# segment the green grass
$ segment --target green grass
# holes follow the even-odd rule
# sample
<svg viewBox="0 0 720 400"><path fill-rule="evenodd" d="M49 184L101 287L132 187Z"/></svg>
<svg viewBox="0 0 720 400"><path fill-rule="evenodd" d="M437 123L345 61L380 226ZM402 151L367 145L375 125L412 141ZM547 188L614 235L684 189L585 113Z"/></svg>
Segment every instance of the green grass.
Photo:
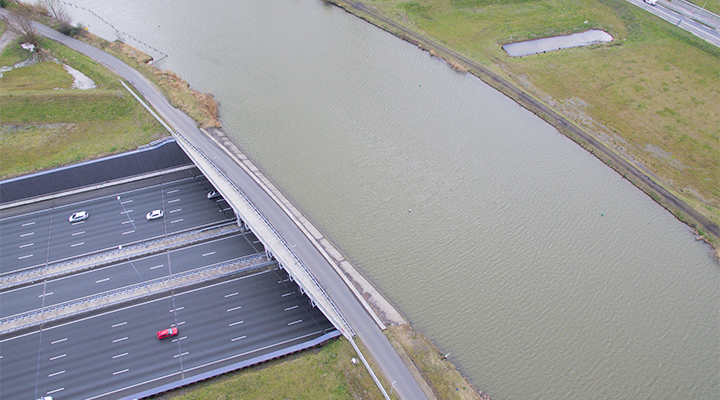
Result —
<svg viewBox="0 0 720 400"><path fill-rule="evenodd" d="M421 32L462 53L513 81L589 130L604 138L619 151L636 160L667 187L714 221L720 224L720 199L717 188L720 181L720 96L720 49L713 46L623 0L540 0L536 1L512 0L381 0L365 1L399 22ZM501 45L522 40L572 33L592 28L605 30L615 38L611 43L517 58L508 57Z"/></svg>
<svg viewBox="0 0 720 400"><path fill-rule="evenodd" d="M716 14L720 15L720 0L687 0L687 1L696 5L700 7L704 7L704 9Z"/></svg>
<svg viewBox="0 0 720 400"><path fill-rule="evenodd" d="M344 338L333 340L319 348L310 350L231 373L154 397L154 399L197 400L237 399L252 400L289 399L304 400L325 399L332 400L375 399L379 400L383 398L370 376L362 364L353 365L350 360L356 357L350 344Z"/></svg>
<svg viewBox="0 0 720 400"><path fill-rule="evenodd" d="M157 121L121 87L115 75L90 59L53 42L44 40L42 46L50 57L75 68L95 81L99 89L85 90L70 89L74 81L61 64L53 61L46 61L5 72L0 82L0 179L134 149L167 134ZM0 56L0 65L11 65L28 58L28 53L19 47L19 41L14 41Z"/></svg>
<svg viewBox="0 0 720 400"><path fill-rule="evenodd" d="M0 20L0 36L2 36L6 30L7 29L6 22L5 24L4 20Z"/></svg>

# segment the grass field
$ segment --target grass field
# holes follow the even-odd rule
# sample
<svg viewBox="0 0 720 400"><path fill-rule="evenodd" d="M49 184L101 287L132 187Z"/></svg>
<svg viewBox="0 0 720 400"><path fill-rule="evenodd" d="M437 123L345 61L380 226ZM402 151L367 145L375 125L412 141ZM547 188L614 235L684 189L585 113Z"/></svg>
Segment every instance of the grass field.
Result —
<svg viewBox="0 0 720 400"><path fill-rule="evenodd" d="M360 363L353 365L350 360L356 356L350 343L342 337L331 341L320 347L251 367L153 397L156 400L204 400L237 399L251 400L284 399L311 400L316 399L339 400L352 400L356 399L379 400L384 398L375 385L365 367Z"/></svg>
<svg viewBox="0 0 720 400"><path fill-rule="evenodd" d="M715 14L720 15L720 0L687 0L687 1L707 10Z"/></svg>
<svg viewBox="0 0 720 400"><path fill-rule="evenodd" d="M534 1L512 0L376 0L362 0L370 6L375 7L402 24L431 37L499 73L591 131L654 176L666 187L716 223L720 221L720 106L720 50L682 30L622 0L544 0ZM512 42L584 31L591 28L605 30L615 38L610 43L516 58L507 55L500 46Z"/></svg>
<svg viewBox="0 0 720 400"><path fill-rule="evenodd" d="M39 57L41 61L32 65L4 72L0 82L0 179L138 148L137 147L168 134L122 87L114 74L82 55L48 40L43 40L42 45L45 50ZM0 56L0 66L12 66L29 58L30 54L19 46L20 42L15 40ZM55 59L88 75L96 84L98 89L84 90L72 89L73 77Z"/></svg>

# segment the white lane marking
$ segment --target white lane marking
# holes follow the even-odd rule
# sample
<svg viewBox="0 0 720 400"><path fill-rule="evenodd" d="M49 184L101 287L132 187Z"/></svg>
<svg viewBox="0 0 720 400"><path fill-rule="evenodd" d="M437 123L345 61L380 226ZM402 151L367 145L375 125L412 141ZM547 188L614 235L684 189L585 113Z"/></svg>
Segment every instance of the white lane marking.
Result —
<svg viewBox="0 0 720 400"><path fill-rule="evenodd" d="M226 298L234 296L239 294L239 292L233 292L235 293L228 294L224 296Z"/></svg>
<svg viewBox="0 0 720 400"><path fill-rule="evenodd" d="M123 370L114 372L112 375L114 376L115 375L121 374L129 371L129 369L125 369Z"/></svg>
<svg viewBox="0 0 720 400"><path fill-rule="evenodd" d="M185 308L183 307L179 307L174 309L169 310L170 314L171 313L175 311L183 310Z"/></svg>
<svg viewBox="0 0 720 400"><path fill-rule="evenodd" d="M135 232L135 230L132 230L124 232L123 231L122 235L131 234Z"/></svg>
<svg viewBox="0 0 720 400"><path fill-rule="evenodd" d="M34 255L32 254L28 254L30 255L26 255L24 256L18 257L19 260L31 257Z"/></svg>
<svg viewBox="0 0 720 400"><path fill-rule="evenodd" d="M227 312L229 312L240 309L241 307L242 306L238 306L233 308L227 309L226 313Z"/></svg>
<svg viewBox="0 0 720 400"><path fill-rule="evenodd" d="M127 355L130 354L126 352L126 353L119 354L112 357L112 359L116 359Z"/></svg>
<svg viewBox="0 0 720 400"><path fill-rule="evenodd" d="M135 210L129 209L131 210L126 210L122 212L120 212L121 216L123 214L128 214L134 211Z"/></svg>
<svg viewBox="0 0 720 400"><path fill-rule="evenodd" d="M184 352L178 355L174 355L173 358L175 358L183 356L189 354L189 352Z"/></svg>
<svg viewBox="0 0 720 400"><path fill-rule="evenodd" d="M63 371L61 371L54 373L48 375L48 377L51 377L56 376L62 374L66 372L64 369Z"/></svg>
<svg viewBox="0 0 720 400"><path fill-rule="evenodd" d="M69 339L65 338L63 339L62 339L51 342L51 345L57 344L58 343L63 342Z"/></svg>
<svg viewBox="0 0 720 400"><path fill-rule="evenodd" d="M34 235L34 232L29 232L31 233L21 234L20 237L25 237L29 236Z"/></svg>
<svg viewBox="0 0 720 400"><path fill-rule="evenodd" d="M71 247L73 247L79 246L85 244L85 242L78 242L80 243L72 244Z"/></svg>
<svg viewBox="0 0 720 400"><path fill-rule="evenodd" d="M230 323L229 326L234 326L240 324L241 324L245 321L236 321L238 322Z"/></svg>
<svg viewBox="0 0 720 400"><path fill-rule="evenodd" d="M71 225L74 226L76 225L85 223L84 219L83 221L80 221L72 223Z"/></svg>
<svg viewBox="0 0 720 400"><path fill-rule="evenodd" d="M171 224L174 223L183 221L183 219L177 219L179 220L174 220L170 222Z"/></svg>
<svg viewBox="0 0 720 400"><path fill-rule="evenodd" d="M227 211L233 209L230 207L226 208L223 208L222 211Z"/></svg>
<svg viewBox="0 0 720 400"><path fill-rule="evenodd" d="M181 321L183 322L179 322L175 325L178 326L185 324L185 321Z"/></svg>
<svg viewBox="0 0 720 400"><path fill-rule="evenodd" d="M64 387L50 391L49 391L45 394L49 395L64 390Z"/></svg>
<svg viewBox="0 0 720 400"><path fill-rule="evenodd" d="M123 341L128 339L128 337L124 337L122 338L113 340L112 343L115 343Z"/></svg>
<svg viewBox="0 0 720 400"><path fill-rule="evenodd" d="M296 305L291 307L285 308L285 311L293 310L294 309L299 307L300 306Z"/></svg>
<svg viewBox="0 0 720 400"><path fill-rule="evenodd" d="M167 202L170 203L168 204L173 203L180 201L180 199L174 199Z"/></svg>
<svg viewBox="0 0 720 400"><path fill-rule="evenodd" d="M53 294L55 292L49 292L47 293L38 295L39 299L40 298L44 296L48 296Z"/></svg>
<svg viewBox="0 0 720 400"><path fill-rule="evenodd" d="M48 360L54 360L59 359L67 356L65 355L67 354L61 354L63 355L54 356L56 357L52 357Z"/></svg>
<svg viewBox="0 0 720 400"><path fill-rule="evenodd" d="M287 293L286 293L282 295L281 296L281 297L285 297L291 295L292 293L293 292L289 292Z"/></svg>
<svg viewBox="0 0 720 400"><path fill-rule="evenodd" d="M242 336L240 337L236 337L238 338L231 339L231 343L232 342L246 338L246 336Z"/></svg>
<svg viewBox="0 0 720 400"><path fill-rule="evenodd" d="M181 337L177 339L173 339L172 342L175 342L186 339L187 337L188 336L184 336L182 337Z"/></svg>
<svg viewBox="0 0 720 400"><path fill-rule="evenodd" d="M302 320L296 320L298 321L294 321L290 323L288 323L288 326L296 324L302 322Z"/></svg>
<svg viewBox="0 0 720 400"><path fill-rule="evenodd" d="M123 322L121 323L115 324L111 326L113 328L125 325L127 324L127 322Z"/></svg>
<svg viewBox="0 0 720 400"><path fill-rule="evenodd" d="M20 226L24 227L28 226L33 225L37 222L32 221L34 222L25 223Z"/></svg>
<svg viewBox="0 0 720 400"><path fill-rule="evenodd" d="M133 202L132 198L131 200L121 201L121 205L122 204L132 203Z"/></svg>
<svg viewBox="0 0 720 400"><path fill-rule="evenodd" d="M169 211L169 213L173 213L181 211L183 209L177 209Z"/></svg>
<svg viewBox="0 0 720 400"><path fill-rule="evenodd" d="M76 236L82 234L86 233L84 232L86 231L79 231L81 232L77 232L70 235L72 236Z"/></svg>
<svg viewBox="0 0 720 400"><path fill-rule="evenodd" d="M213 255L217 252L214 251L212 252L206 253L201 256L203 257L211 255Z"/></svg>
<svg viewBox="0 0 720 400"><path fill-rule="evenodd" d="M171 194L175 193L179 191L179 189L176 189L174 190L169 191L165 194Z"/></svg>
<svg viewBox="0 0 720 400"><path fill-rule="evenodd" d="M34 243L30 243L28 244L20 245L19 248L23 248L28 247L34 245Z"/></svg>
<svg viewBox="0 0 720 400"><path fill-rule="evenodd" d="M150 270L151 270L163 267L165 265L161 264L150 268Z"/></svg>
<svg viewBox="0 0 720 400"><path fill-rule="evenodd" d="M125 224L132 223L135 221L133 220L126 220L128 221L124 221L120 224Z"/></svg>
<svg viewBox="0 0 720 400"><path fill-rule="evenodd" d="M105 279L97 280L95 282L96 284L99 283L105 282L110 280L110 278L103 278Z"/></svg>

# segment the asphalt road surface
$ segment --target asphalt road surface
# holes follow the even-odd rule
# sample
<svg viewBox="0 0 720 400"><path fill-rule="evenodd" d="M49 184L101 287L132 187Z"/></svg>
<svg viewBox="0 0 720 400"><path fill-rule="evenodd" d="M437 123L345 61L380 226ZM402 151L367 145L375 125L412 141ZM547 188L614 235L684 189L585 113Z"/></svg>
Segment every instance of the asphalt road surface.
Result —
<svg viewBox="0 0 720 400"><path fill-rule="evenodd" d="M146 389L190 377L197 374L318 337L334 329L318 309L311 306L308 297L298 294L298 289L283 270L276 269L161 298L155 300L33 332L0 342L0 386L2 400L28 400L51 394L55 398L79 399L83 398L113 399L131 395ZM158 341L155 336L157 330L178 326L179 335Z"/></svg>
<svg viewBox="0 0 720 400"><path fill-rule="evenodd" d="M263 252L264 248L252 232L246 233L207 242L102 268L92 270L6 291L0 293L0 318L36 311L42 308L99 295L103 293L200 268L220 264L247 256Z"/></svg>
<svg viewBox="0 0 720 400"><path fill-rule="evenodd" d="M0 219L0 274L6 274L96 252L196 228L219 223L234 218L233 210L221 199L207 200L207 191L212 189L212 185L203 177L189 177L129 190L119 187L114 191L102 193L99 197L79 200L61 205L47 204L45 209L37 210L34 206L26 207L29 211ZM88 220L72 223L68 221L70 215L79 211L86 211L90 214ZM157 209L164 210L164 218L146 221L146 213Z"/></svg>

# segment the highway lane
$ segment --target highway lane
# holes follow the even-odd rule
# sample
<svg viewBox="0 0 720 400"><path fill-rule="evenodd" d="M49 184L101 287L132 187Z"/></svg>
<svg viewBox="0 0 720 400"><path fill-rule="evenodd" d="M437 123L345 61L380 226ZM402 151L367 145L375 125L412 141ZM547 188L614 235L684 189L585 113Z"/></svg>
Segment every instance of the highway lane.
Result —
<svg viewBox="0 0 720 400"><path fill-rule="evenodd" d="M251 231L244 234L240 234L174 250L169 252L141 258L103 268L96 269L11 290L0 293L0 318L39 310L46 307L101 294L106 292L203 267L220 264L264 251L263 246Z"/></svg>
<svg viewBox="0 0 720 400"><path fill-rule="evenodd" d="M334 329L317 308L312 308L307 297L298 293L298 289L281 269L239 278L57 326L0 342L0 364L3 372L0 376L0 397L8 400L33 399L48 394L58 398L117 398L146 388L145 382L155 385L191 376L210 369L247 359L316 337ZM154 337L156 330L177 325L179 336L161 341ZM123 388L135 386L128 391Z"/></svg>
<svg viewBox="0 0 720 400"><path fill-rule="evenodd" d="M212 185L203 177L187 177L175 181L149 185L145 187L106 193L96 198L82 200L40 210L27 207L33 211L0 219L0 273L5 274L24 269L41 266L48 262L53 262L144 240L229 220L235 216L222 199L207 200L207 190L212 190ZM68 217L76 211L88 211L90 216L87 220L69 224ZM147 221L144 214L155 209L162 209L166 215L162 219Z"/></svg>

